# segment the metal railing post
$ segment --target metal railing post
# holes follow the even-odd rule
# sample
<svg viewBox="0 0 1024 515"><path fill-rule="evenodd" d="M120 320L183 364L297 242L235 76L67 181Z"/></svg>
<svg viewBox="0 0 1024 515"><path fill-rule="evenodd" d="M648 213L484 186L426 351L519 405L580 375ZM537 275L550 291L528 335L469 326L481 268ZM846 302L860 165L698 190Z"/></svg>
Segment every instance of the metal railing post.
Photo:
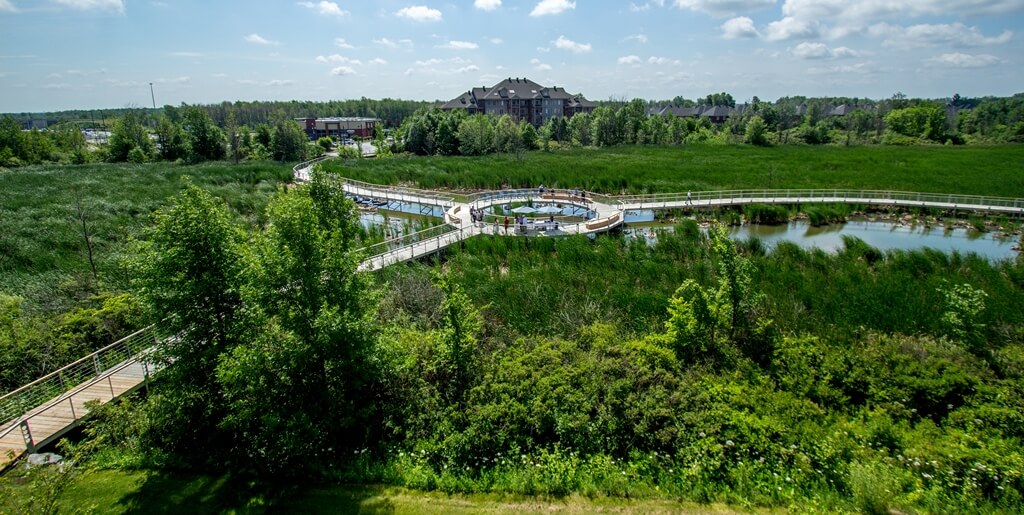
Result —
<svg viewBox="0 0 1024 515"><path fill-rule="evenodd" d="M22 435L26 445L26 449L29 454L35 453L36 450L35 445L28 422L28 420L23 420L20 424Z"/></svg>

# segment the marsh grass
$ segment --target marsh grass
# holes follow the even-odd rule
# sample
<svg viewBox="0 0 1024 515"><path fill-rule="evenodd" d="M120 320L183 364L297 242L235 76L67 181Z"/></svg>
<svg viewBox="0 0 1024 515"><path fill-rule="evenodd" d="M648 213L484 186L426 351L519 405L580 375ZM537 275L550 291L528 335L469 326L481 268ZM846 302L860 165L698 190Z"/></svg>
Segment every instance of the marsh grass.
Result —
<svg viewBox="0 0 1024 515"><path fill-rule="evenodd" d="M2 292L24 297L28 308L45 312L58 311L98 291L118 291L125 287L127 279L120 264L128 251L128 242L148 224L151 214L182 188L184 176L224 200L241 221L251 225L263 223L263 209L278 187L291 179L290 165L274 163L252 163L237 165L218 163L184 166L167 163L140 165L95 164L76 166L40 166L0 170L0 281ZM91 277L81 225L74 208L76 194L82 199L82 207L95 249L98 281Z"/></svg>
<svg viewBox="0 0 1024 515"><path fill-rule="evenodd" d="M693 145L682 147L626 146L597 149L566 149L550 152L529 152L521 160L504 154L475 157L406 157L348 162L330 161L324 166L346 177L382 184L411 184L426 188L444 188L464 190L534 187L543 184L555 188L581 188L605 194L630 194L738 189L773 189L777 188L890 190L953 193L1016 197L1024 197L1023 146L961 147L896 147L782 146L763 148L738 145Z"/></svg>

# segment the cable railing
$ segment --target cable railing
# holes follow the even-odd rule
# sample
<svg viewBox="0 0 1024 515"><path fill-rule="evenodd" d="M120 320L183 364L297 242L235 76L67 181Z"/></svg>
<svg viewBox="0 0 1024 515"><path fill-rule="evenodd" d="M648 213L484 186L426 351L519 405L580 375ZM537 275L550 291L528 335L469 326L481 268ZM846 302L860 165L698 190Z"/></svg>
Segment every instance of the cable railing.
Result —
<svg viewBox="0 0 1024 515"><path fill-rule="evenodd" d="M443 224L420 231L407 234L394 238L356 250L356 253L360 255L364 261L391 251L440 236L450 232L458 230L450 225Z"/></svg>
<svg viewBox="0 0 1024 515"><path fill-rule="evenodd" d="M639 195L627 195L612 197L615 201L623 205L636 205L648 207L657 207L650 205L663 204L685 205L689 203L698 204L714 204L725 203L720 201L737 201L741 203L761 201L769 202L800 201L822 201L878 203L895 203L906 205L953 207L968 209L992 209L1008 211L1024 211L1024 199L1003 197L878 190L820 189L771 189L769 190L745 190L695 191L687 193L666 193Z"/></svg>
<svg viewBox="0 0 1024 515"><path fill-rule="evenodd" d="M136 356L160 342L161 338L156 324L144 328L29 383L0 397L0 421L4 421L0 427L5 428L9 425L17 425L20 418L34 411L37 406L77 387L85 381L102 375L110 369Z"/></svg>
<svg viewBox="0 0 1024 515"><path fill-rule="evenodd" d="M387 186L369 183L341 177L337 177L346 191L353 194L370 196L387 200L396 200L423 203L424 200L447 209L456 203L452 195L444 192L405 187Z"/></svg>

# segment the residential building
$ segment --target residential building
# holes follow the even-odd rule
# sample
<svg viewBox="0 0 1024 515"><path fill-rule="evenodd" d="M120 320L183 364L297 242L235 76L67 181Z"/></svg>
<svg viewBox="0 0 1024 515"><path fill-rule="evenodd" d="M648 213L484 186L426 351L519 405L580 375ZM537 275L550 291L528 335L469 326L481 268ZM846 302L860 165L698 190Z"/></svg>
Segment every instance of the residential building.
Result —
<svg viewBox="0 0 1024 515"><path fill-rule="evenodd" d="M508 78L490 87L473 88L439 107L446 110L463 109L469 114L484 114L496 116L509 115L517 122L524 120L538 127L550 119L560 117L568 118L577 113L593 111L596 105L579 94L572 94L560 87L546 87L525 78Z"/></svg>
<svg viewBox="0 0 1024 515"><path fill-rule="evenodd" d="M374 136L376 127L380 120L375 118L353 117L330 117L324 118L309 117L296 119L304 125L304 129L310 139L315 140L325 136L341 140L349 137L370 138Z"/></svg>

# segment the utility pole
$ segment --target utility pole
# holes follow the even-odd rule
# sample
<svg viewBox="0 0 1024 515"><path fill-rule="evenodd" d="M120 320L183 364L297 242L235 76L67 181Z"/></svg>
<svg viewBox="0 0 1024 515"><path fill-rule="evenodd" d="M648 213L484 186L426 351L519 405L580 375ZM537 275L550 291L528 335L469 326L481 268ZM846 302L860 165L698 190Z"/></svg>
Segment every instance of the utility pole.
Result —
<svg viewBox="0 0 1024 515"><path fill-rule="evenodd" d="M151 94L152 104L154 110L156 109L155 100L155 96L153 88L153 84L151 81L149 84L151 90Z"/></svg>

